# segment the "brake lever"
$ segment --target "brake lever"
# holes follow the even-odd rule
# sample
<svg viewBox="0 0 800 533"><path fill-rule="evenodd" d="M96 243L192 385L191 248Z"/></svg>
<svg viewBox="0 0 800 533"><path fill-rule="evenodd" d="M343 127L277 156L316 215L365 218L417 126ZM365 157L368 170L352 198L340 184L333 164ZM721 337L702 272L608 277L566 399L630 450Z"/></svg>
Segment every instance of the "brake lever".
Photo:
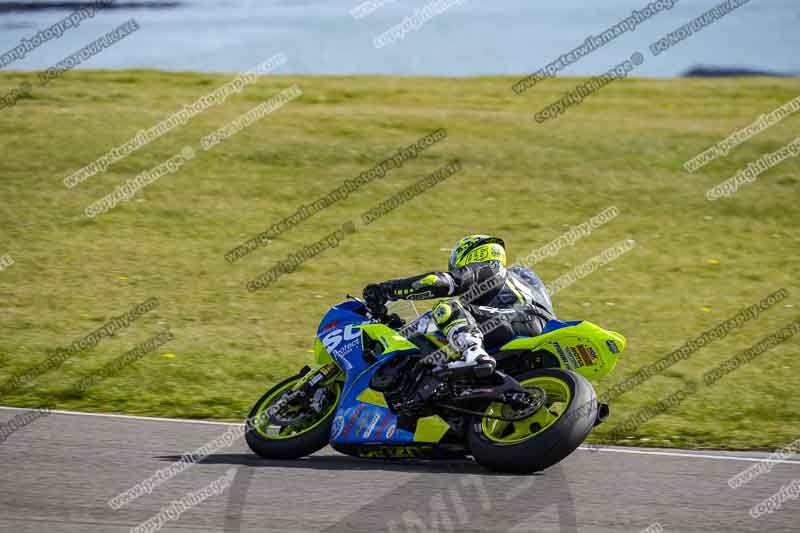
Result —
<svg viewBox="0 0 800 533"><path fill-rule="evenodd" d="M355 301L365 305L366 303L365 301L355 296L353 296L348 293L346 295L347 298Z"/></svg>
<svg viewBox="0 0 800 533"><path fill-rule="evenodd" d="M388 310L385 304L381 305L378 311L371 309L365 300L359 298L351 295L348 293L346 297L362 304L366 309L368 318L387 325L391 328L396 329L405 325L405 321L396 314L388 315Z"/></svg>
<svg viewBox="0 0 800 533"><path fill-rule="evenodd" d="M386 325L393 329L399 329L406 325L406 321L404 320L395 313L386 316L387 322L386 320Z"/></svg>

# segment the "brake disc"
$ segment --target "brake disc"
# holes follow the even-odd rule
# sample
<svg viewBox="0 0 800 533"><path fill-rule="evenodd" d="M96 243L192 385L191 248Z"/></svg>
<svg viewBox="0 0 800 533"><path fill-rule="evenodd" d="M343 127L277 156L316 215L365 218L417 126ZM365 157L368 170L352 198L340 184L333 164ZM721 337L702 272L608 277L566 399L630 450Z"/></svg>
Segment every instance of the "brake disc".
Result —
<svg viewBox="0 0 800 533"><path fill-rule="evenodd" d="M502 412L504 418L511 420L520 420L529 417L546 405L547 399L547 394L541 387L535 386L525 386L526 394L518 393L513 394L511 400L523 404L527 404L520 408L516 408L508 403L504 404Z"/></svg>
<svg viewBox="0 0 800 533"><path fill-rule="evenodd" d="M266 413L270 423L285 427L295 425L311 414L302 410L299 415L293 414L287 410L292 407L292 403L298 398L303 396L299 391L280 396L276 402L268 408Z"/></svg>
<svg viewBox="0 0 800 533"><path fill-rule="evenodd" d="M310 407L317 413L321 413L331 399L332 394L328 387L322 387L315 390L314 394L310 402Z"/></svg>

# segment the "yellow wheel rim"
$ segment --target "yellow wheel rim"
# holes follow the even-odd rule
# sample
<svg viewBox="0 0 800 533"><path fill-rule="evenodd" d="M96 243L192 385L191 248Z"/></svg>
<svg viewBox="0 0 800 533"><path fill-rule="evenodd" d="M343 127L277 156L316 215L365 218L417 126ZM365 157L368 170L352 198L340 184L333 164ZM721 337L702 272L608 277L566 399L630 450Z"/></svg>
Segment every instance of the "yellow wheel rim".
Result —
<svg viewBox="0 0 800 533"><path fill-rule="evenodd" d="M271 406L288 390L294 386L297 380L287 383L272 393L259 407L253 421L253 426L258 433L263 437L269 439L277 440L294 438L315 428L328 418L338 405L341 394L341 387L340 383L336 382L331 385L336 397L324 411L323 413L318 413L316 417L309 417L301 421L294 425L286 426L280 426L268 425L268 420L265 411Z"/></svg>
<svg viewBox="0 0 800 533"><path fill-rule="evenodd" d="M547 393L547 404L527 418L512 422L488 418L482 418L482 430L485 436L493 441L505 444L515 444L532 438L540 434L553 425L564 413L570 404L571 396L569 385L560 379L548 376L539 376L519 382L524 386L536 386L541 388ZM486 409L485 414L492 416L503 416L503 409L506 404L494 402Z"/></svg>

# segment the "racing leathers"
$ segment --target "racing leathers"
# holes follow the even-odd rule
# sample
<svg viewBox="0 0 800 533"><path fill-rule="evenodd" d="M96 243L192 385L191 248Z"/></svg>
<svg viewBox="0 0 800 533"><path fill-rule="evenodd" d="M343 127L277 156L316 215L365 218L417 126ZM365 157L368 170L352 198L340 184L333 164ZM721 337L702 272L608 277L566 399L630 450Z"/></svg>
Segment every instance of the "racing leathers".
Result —
<svg viewBox="0 0 800 533"><path fill-rule="evenodd" d="M525 267L515 266L506 268L497 260L472 263L449 272L431 272L413 277L391 280L365 288L364 294L368 301L405 299L412 300L447 298L433 307L433 316L439 329L464 359L450 366L474 366L476 374L492 374L497 363L486 353L485 348L499 346L515 336L534 336L540 334L548 321L555 319L551 301L543 283L535 273Z"/></svg>

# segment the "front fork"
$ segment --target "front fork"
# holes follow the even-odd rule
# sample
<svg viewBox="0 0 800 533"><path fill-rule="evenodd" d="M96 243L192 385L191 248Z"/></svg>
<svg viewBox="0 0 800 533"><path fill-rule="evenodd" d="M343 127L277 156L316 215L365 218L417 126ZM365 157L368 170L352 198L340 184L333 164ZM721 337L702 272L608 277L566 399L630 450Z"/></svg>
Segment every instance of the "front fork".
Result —
<svg viewBox="0 0 800 533"><path fill-rule="evenodd" d="M317 410L322 397L318 397L318 391L324 393L324 389L318 389L318 385L332 383L341 373L338 367L333 363L315 365L314 367L305 366L300 371L301 378L293 385L288 394L281 396L265 413L269 420L274 420L277 414L283 409L298 402L302 405Z"/></svg>
<svg viewBox="0 0 800 533"><path fill-rule="evenodd" d="M329 384L339 377L341 372L338 366L334 363L326 363L324 364L318 364L311 367L307 366L300 370L301 379L297 381L291 389L293 393L302 391L306 395L320 384Z"/></svg>

